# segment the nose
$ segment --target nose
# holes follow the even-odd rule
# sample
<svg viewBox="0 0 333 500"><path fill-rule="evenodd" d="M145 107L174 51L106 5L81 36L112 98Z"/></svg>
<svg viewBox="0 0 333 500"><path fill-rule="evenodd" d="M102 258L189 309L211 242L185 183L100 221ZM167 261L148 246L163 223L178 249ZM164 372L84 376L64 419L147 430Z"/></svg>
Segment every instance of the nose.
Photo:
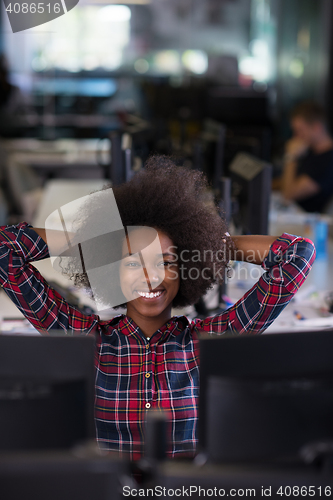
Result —
<svg viewBox="0 0 333 500"><path fill-rule="evenodd" d="M163 281L164 277L164 269L159 270L154 266L146 266L142 269L144 270L144 274L145 280L148 285L150 289L154 288L160 284Z"/></svg>

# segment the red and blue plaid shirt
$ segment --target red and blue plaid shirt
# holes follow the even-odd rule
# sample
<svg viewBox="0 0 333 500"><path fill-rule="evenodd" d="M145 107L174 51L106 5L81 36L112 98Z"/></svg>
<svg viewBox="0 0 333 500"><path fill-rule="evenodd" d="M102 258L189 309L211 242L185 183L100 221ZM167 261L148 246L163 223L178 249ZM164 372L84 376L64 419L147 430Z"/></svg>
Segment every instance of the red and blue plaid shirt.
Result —
<svg viewBox="0 0 333 500"><path fill-rule="evenodd" d="M66 302L56 291L52 289L30 262L48 257L48 246L29 225L22 223L16 226L0 227L0 282L7 294L31 323L42 333L55 329L63 329L69 334L96 334L96 387L95 410L97 441L107 449L130 453L131 459L138 459L142 454L146 412L150 409L163 409L168 413L169 457L175 457L194 454L197 442L197 426L199 379L199 331L211 333L257 334L263 332L274 320L288 303L305 279L315 258L315 250L311 241L285 233L275 241L262 265L266 271L255 285L233 306L221 314L201 320L188 321L184 316L173 317L148 340L131 318L121 315L107 321L101 321L97 315L85 315Z"/></svg>

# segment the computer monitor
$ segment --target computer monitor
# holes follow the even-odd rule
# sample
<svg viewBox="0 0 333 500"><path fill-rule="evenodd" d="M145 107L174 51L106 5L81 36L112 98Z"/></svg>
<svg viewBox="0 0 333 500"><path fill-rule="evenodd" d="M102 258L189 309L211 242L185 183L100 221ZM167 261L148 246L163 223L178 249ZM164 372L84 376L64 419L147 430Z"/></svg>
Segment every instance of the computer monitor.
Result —
<svg viewBox="0 0 333 500"><path fill-rule="evenodd" d="M134 484L133 480L130 475L130 465L128 461L122 459L116 454L102 455L86 446L72 451L6 452L0 453L0 497L5 500L16 500L20 499L33 500L91 500L95 499L102 500L121 500L125 497L122 493L124 487L127 486L125 490L131 490L130 486Z"/></svg>
<svg viewBox="0 0 333 500"><path fill-rule="evenodd" d="M229 336L204 339L200 341L200 377L199 436L200 449L212 462L300 462L300 450L313 443L333 441L333 331L316 332L290 333L256 336Z"/></svg>
<svg viewBox="0 0 333 500"><path fill-rule="evenodd" d="M95 437L94 416L94 360L95 342L93 337L61 337L2 335L0 341L0 451L42 450L53 449L68 449L77 443Z"/></svg>
<svg viewBox="0 0 333 500"><path fill-rule="evenodd" d="M232 179L232 194L237 200L238 210L234 217L235 225L240 228L243 234L268 234L268 220L270 201L272 173L272 166L246 153L239 153L234 159L229 168L230 175Z"/></svg>

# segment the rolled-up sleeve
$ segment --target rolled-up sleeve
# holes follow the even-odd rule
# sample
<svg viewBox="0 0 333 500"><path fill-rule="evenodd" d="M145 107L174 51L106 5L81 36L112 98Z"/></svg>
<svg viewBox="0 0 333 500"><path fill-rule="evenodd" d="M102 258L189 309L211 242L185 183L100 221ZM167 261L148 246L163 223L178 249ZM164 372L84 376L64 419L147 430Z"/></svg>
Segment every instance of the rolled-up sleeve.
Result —
<svg viewBox="0 0 333 500"><path fill-rule="evenodd" d="M54 329L61 329L73 333L90 333L97 323L98 317L94 315L87 316L68 304L60 294L51 288L35 267L31 265L31 262L43 259L49 256L47 245L28 223L21 223L17 225L0 227L0 283L8 296L35 328L42 332Z"/></svg>
<svg viewBox="0 0 333 500"><path fill-rule="evenodd" d="M315 248L313 242L308 239L284 233L281 237L277 238L271 246L269 252L262 265L265 271L258 281L238 302L221 314L201 320L195 320L193 327L199 330L212 333L258 334L263 332L274 321L289 302L305 280L315 259Z"/></svg>

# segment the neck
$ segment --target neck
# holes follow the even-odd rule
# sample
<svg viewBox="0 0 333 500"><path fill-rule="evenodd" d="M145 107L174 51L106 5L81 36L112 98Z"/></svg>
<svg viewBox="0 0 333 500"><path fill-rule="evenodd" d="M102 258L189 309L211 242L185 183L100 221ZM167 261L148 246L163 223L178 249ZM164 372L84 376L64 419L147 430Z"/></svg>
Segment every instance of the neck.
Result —
<svg viewBox="0 0 333 500"><path fill-rule="evenodd" d="M163 311L160 315L156 316L142 316L139 312L132 308L130 304L128 304L127 310L126 314L138 325L145 336L149 338L171 318L171 307Z"/></svg>

